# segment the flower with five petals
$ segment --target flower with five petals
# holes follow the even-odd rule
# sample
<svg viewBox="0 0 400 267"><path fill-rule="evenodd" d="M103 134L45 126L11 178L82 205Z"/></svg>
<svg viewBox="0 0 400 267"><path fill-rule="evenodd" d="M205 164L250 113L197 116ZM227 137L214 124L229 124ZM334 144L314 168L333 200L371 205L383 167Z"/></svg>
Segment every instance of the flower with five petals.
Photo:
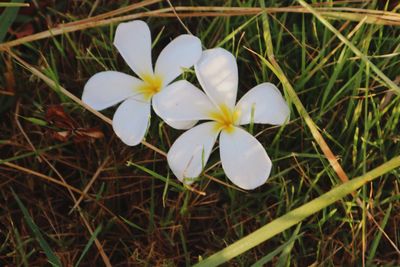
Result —
<svg viewBox="0 0 400 267"><path fill-rule="evenodd" d="M195 68L196 76L205 93L186 81L179 81L171 85L169 89L159 93L171 101L158 102L156 106L159 113L162 113L167 120L182 121L211 120L198 125L182 134L174 143L170 149L167 157L169 166L177 178L181 181L188 184L200 175L210 155L215 142L219 134L219 147L221 162L226 175L233 183L244 189L253 189L263 184L269 176L272 164L263 146L249 133L239 126L252 123L250 122L277 125L282 125L288 120L290 112L287 104L278 89L272 83L263 83L248 91L235 106L238 87L238 71L235 57L229 52L221 48L217 48L204 51Z"/></svg>
<svg viewBox="0 0 400 267"><path fill-rule="evenodd" d="M183 68L190 68L197 62L202 53L201 42L197 37L185 34L179 36L170 42L161 52L156 62L153 71L151 52L151 36L149 28L145 22L137 20L126 23L122 23L117 27L114 40L114 44L126 62L139 78L116 71L105 71L96 74L89 79L84 88L82 100L91 107L97 110L101 110L122 102L113 116L113 128L115 132L124 143L131 146L139 144L144 137L148 127L151 110L151 103L153 99L158 99L157 103L169 101L160 96L161 92L168 91L170 86L174 86L173 81L183 72ZM178 121L164 120L171 126L178 129L186 129L192 127L197 121ZM153 101L153 107L158 115L163 119L163 114L158 112Z"/></svg>

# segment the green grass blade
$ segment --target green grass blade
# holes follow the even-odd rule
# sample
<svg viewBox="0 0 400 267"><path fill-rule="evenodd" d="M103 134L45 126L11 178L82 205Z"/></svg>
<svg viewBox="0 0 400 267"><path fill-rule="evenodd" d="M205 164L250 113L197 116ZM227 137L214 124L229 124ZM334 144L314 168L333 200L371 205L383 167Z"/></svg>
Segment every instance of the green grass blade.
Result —
<svg viewBox="0 0 400 267"><path fill-rule="evenodd" d="M186 243L186 239L182 229L182 227L179 228L179 233L181 241L181 243L184 253L185 258L185 262L187 267L190 266L190 258L187 247Z"/></svg>
<svg viewBox="0 0 400 267"><path fill-rule="evenodd" d="M298 237L298 233L299 233L301 227L301 223L299 223L296 228L291 238L290 238L289 242L286 242L287 245L283 248L281 255L280 255L276 264L277 267L283 267L290 266L290 253L292 250L294 246L295 241Z"/></svg>
<svg viewBox="0 0 400 267"><path fill-rule="evenodd" d="M1 159L0 157L0 164L5 164L3 163L15 161L21 159L27 158L27 157L40 155L45 152L60 148L64 147L71 144L71 142L65 142L67 143L57 144L59 145L50 146L46 148L38 149L37 150L32 152L28 152L23 154L11 157L6 159ZM1 141L0 143L1 145Z"/></svg>
<svg viewBox="0 0 400 267"><path fill-rule="evenodd" d="M16 246L16 250L19 254L21 258L19 265L19 266L24 265L22 266L27 267L29 266L28 262L28 258L25 251L25 247L23 243L17 228L14 228L13 230L15 238Z"/></svg>
<svg viewBox="0 0 400 267"><path fill-rule="evenodd" d="M38 227L34 222L25 206L24 205L12 188L11 191L17 203L23 214L25 220L32 232L35 238L38 242L40 246L43 250L49 262L52 266L62 266L60 261L58 257L54 254L46 240L45 240Z"/></svg>
<svg viewBox="0 0 400 267"><path fill-rule="evenodd" d="M101 231L102 229L102 225L100 224L95 230L89 240L82 252L82 253L79 258L77 262L76 262L74 266L77 267L79 266L82 260L87 253L90 248L92 245L97 236Z"/></svg>
<svg viewBox="0 0 400 267"><path fill-rule="evenodd" d="M377 248L380 243L382 235L382 233L383 232L379 231L373 241L371 246L369 254L367 260L367 266L372 266L373 264L373 260L375 256ZM382 229L383 231L385 228L387 223L389 218L390 218L392 208L392 204L389 204L389 208L387 209L384 217L380 226Z"/></svg>
<svg viewBox="0 0 400 267"><path fill-rule="evenodd" d="M301 225L302 224L298 224L298 225L290 239L286 242L265 256L263 257L251 266L252 267L261 267L265 266L265 264L269 262L276 256L280 253L282 252L281 256L280 257L283 255L283 251L288 247L291 246L293 247L294 242L303 235L301 234L299 235L298 233L300 229Z"/></svg>
<svg viewBox="0 0 400 267"><path fill-rule="evenodd" d="M239 32L244 31L242 30L255 20L258 16L256 15L248 20L243 24L237 28L229 34L221 41L216 45L216 47L220 47L227 43L230 40Z"/></svg>
<svg viewBox="0 0 400 267"><path fill-rule="evenodd" d="M374 71L379 78L383 80L385 84L397 94L400 95L400 88L390 79L375 65L369 60L367 56L363 53L351 42L343 35L331 24L320 14L312 7L303 0L298 0L299 3L308 10L326 27L331 31L345 44L363 61L368 65L369 63L370 68Z"/></svg>
<svg viewBox="0 0 400 267"><path fill-rule="evenodd" d="M195 265L196 267L211 266L217 266L243 253L289 228L294 225L302 221L302 220L341 199L347 195L355 191L365 184L400 166L400 156L398 156L359 177L353 179L335 188L315 199L295 209L276 219L248 235L216 253Z"/></svg>
<svg viewBox="0 0 400 267"><path fill-rule="evenodd" d="M127 166L134 166L139 169L147 173L153 177L166 183L167 183L180 190L183 191L185 190L184 187L172 181L171 181L165 177L143 166L136 164L132 162L128 161Z"/></svg>
<svg viewBox="0 0 400 267"><path fill-rule="evenodd" d="M145 232L147 231L141 227L140 226L136 224L121 216L118 217L120 218L126 223L130 226L140 231Z"/></svg>
<svg viewBox="0 0 400 267"><path fill-rule="evenodd" d="M27 3L17 3L9 2L7 3L0 3L0 7L29 7L29 4ZM16 0L15 2L17 2Z"/></svg>
<svg viewBox="0 0 400 267"><path fill-rule="evenodd" d="M22 3L26 0L13 0L12 2L8 3L3 3L1 4L8 5L4 10L0 17L0 43L3 42L9 28L12 24L16 18L17 14L19 10L19 6L17 5L22 5L19 3Z"/></svg>

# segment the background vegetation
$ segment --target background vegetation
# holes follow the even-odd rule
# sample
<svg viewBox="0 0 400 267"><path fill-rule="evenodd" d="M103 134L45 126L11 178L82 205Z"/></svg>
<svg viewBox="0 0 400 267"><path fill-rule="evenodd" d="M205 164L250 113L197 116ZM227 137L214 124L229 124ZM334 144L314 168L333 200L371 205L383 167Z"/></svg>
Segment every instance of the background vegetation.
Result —
<svg viewBox="0 0 400 267"><path fill-rule="evenodd" d="M178 266L191 265L251 233L266 224L350 179L362 175L400 154L400 102L397 94L400 71L400 2L393 1L311 1L311 9L296 1L231 0L225 1L48 1L31 1L29 7L3 9L0 24L0 135L0 266L41 266L47 264L70 266L134 265ZM115 136L109 123L115 109L104 110L105 117L91 113L79 100L86 80L99 71L114 70L131 73L112 43L115 29L119 22L138 18L149 22L154 42L153 59L171 39L187 31L182 24L201 39L205 48L221 46L237 55L240 75L239 97L258 83L268 81L277 84L291 104L291 121L283 128L255 125L251 130L265 147L274 164L272 175L264 186L250 192L237 189L224 177L217 150L212 154L206 172L192 188L184 188L169 170L164 156L148 147L148 143L165 152L182 132L169 128L154 115L144 146L128 147ZM310 216L295 227L290 228L231 260L228 265L235 266L263 265L284 266L396 266L400 263L399 198L400 170L387 168L375 181L368 183L356 192ZM337 29L334 33L314 14L313 10ZM197 85L194 74L189 71L183 75ZM340 33L350 44L339 38Z"/></svg>

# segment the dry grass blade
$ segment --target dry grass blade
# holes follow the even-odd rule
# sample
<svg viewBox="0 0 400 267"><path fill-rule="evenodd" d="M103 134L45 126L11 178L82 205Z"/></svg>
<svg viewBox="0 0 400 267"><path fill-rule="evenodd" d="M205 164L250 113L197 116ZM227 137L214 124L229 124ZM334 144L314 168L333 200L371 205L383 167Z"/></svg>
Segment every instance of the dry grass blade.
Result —
<svg viewBox="0 0 400 267"><path fill-rule="evenodd" d="M97 238L96 236L94 239L95 244L98 249L101 256L106 267L112 267L112 265L102 246L102 245ZM91 226L86 218L81 211L79 213L83 221L91 236L92 238L94 234L94 232Z"/></svg>
<svg viewBox="0 0 400 267"><path fill-rule="evenodd" d="M21 124L19 121L19 116L20 104L20 100L18 100L16 106L16 108L14 118L17 126L21 132L28 143L32 150L32 151L36 152L36 148L34 146L32 142L26 133ZM41 157L37 157L40 163L42 161Z"/></svg>
<svg viewBox="0 0 400 267"><path fill-rule="evenodd" d="M272 8L248 7L250 8L236 7L208 6L180 6L158 9L157 10L110 18L109 17L139 8L148 5L155 3L160 1L155 0L153 1L145 1L139 4L132 5L115 11L105 13L92 18L84 19L79 21L62 24L54 28L4 43L0 44L0 52L9 48L30 42L52 37L66 33L97 27L105 26L115 23L147 17L176 17L180 18L187 17L216 16L243 16L254 15L265 12L266 13L310 13L310 11L300 6L296 6ZM322 16L333 19L340 19L345 20L360 21L366 17L366 23L385 25L400 25L400 15L393 12L370 10L354 8L343 12L341 8L316 8Z"/></svg>
<svg viewBox="0 0 400 267"><path fill-rule="evenodd" d="M70 26L74 25L85 24L89 22L93 22L101 20L112 17L138 9L144 7L157 3L161 2L163 0L145 0L138 3L136 3L108 12L92 17L91 17L77 21L64 24L62 25L66 26Z"/></svg>
<svg viewBox="0 0 400 267"><path fill-rule="evenodd" d="M30 174L43 179L47 181L61 186L67 188L67 189L84 196L88 197L88 195L86 195L80 190L70 185L58 180L54 178L35 171L18 165L10 162L4 162L0 164L2 164L11 168L21 171L25 173Z"/></svg>
<svg viewBox="0 0 400 267"><path fill-rule="evenodd" d="M96 180L100 174L104 169L106 165L107 164L109 159L107 157L107 159L103 161L103 162L96 171L92 178L86 186L84 190L83 189L83 194L87 194L90 188ZM71 209L70 213L79 206L80 203L83 199L84 195L81 195L77 201L76 201L74 205Z"/></svg>
<svg viewBox="0 0 400 267"><path fill-rule="evenodd" d="M229 184L218 179L206 173L202 174L207 178L215 182L225 186L226 187L228 187L236 190L242 192L246 192L244 193L248 192L236 186ZM211 169L210 167L209 170Z"/></svg>
<svg viewBox="0 0 400 267"><path fill-rule="evenodd" d="M186 26L177 13L175 8L172 4L170 0L167 0L167 1L169 5L172 9L173 12L175 16L178 20L180 24L181 24L188 34L192 34L188 27Z"/></svg>
<svg viewBox="0 0 400 267"><path fill-rule="evenodd" d="M10 48L16 46L30 42L52 37L63 34L71 32L109 25L114 23L118 23L124 21L132 20L144 17L153 16L158 16L162 13L172 11L171 7L166 9L161 9L153 11L137 13L137 14L122 16L109 19L98 20L90 21L83 23L79 23L77 22L71 25L67 24L62 24L55 28L54 28L24 37L8 42L0 44L0 51L5 51Z"/></svg>
<svg viewBox="0 0 400 267"><path fill-rule="evenodd" d="M65 95L75 102L89 111L101 119L105 122L111 125L112 124L112 120L101 113L93 109L77 97L71 93L63 87L57 84L37 69L29 64L10 50L6 51L17 61L25 68L45 82L48 85L53 88L57 88L59 90ZM166 153L158 148L150 144L143 140L142 144L156 152L166 157Z"/></svg>
<svg viewBox="0 0 400 267"><path fill-rule="evenodd" d="M342 182L347 182L349 179L347 175L339 163L337 158L327 144L325 140L319 131L318 128L302 103L291 84L280 67L278 63L275 59L272 49L272 42L266 46L271 48L268 53L268 61L263 57L254 51L248 48L245 49L257 56L275 73L282 83L290 98L296 107L298 111L306 123L314 139L317 143L328 160L330 164ZM265 35L267 35L269 39L270 37L269 33Z"/></svg>

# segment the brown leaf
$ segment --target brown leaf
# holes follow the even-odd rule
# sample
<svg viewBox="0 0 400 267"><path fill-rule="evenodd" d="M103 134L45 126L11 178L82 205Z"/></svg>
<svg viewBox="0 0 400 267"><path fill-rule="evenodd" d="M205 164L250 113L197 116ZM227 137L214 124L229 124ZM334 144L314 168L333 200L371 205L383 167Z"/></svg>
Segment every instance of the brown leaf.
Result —
<svg viewBox="0 0 400 267"><path fill-rule="evenodd" d="M9 32L14 35L18 38L20 38L33 34L35 32L32 23L27 23L23 25L22 26L15 30L10 29Z"/></svg>
<svg viewBox="0 0 400 267"><path fill-rule="evenodd" d="M47 109L46 116L46 120L50 123L51 123L60 128L72 130L76 128L77 128L76 122L67 114L65 112L62 106L58 105L53 105L55 106L51 106Z"/></svg>
<svg viewBox="0 0 400 267"><path fill-rule="evenodd" d="M57 127L63 129L62 131L52 131L51 135L53 139L63 142L67 141L72 137L73 137L74 142L81 142L93 139L100 139L104 137L103 132L97 128L81 128L77 126L77 122L72 119L64 110L62 106L58 105L48 107L46 114L46 120Z"/></svg>
<svg viewBox="0 0 400 267"><path fill-rule="evenodd" d="M56 140L63 142L67 142L70 137L72 132L70 131L54 131L52 132L51 133L51 137Z"/></svg>
<svg viewBox="0 0 400 267"><path fill-rule="evenodd" d="M101 131L97 128L93 128L83 129L82 128L75 130L75 132L78 135L86 136L95 139L99 139L104 138L104 135L102 131Z"/></svg>
<svg viewBox="0 0 400 267"><path fill-rule="evenodd" d="M11 57L9 55L5 57L6 72L5 70L4 75L6 86L6 90L4 91L11 93L9 94L14 95L16 83L14 73L12 61Z"/></svg>

